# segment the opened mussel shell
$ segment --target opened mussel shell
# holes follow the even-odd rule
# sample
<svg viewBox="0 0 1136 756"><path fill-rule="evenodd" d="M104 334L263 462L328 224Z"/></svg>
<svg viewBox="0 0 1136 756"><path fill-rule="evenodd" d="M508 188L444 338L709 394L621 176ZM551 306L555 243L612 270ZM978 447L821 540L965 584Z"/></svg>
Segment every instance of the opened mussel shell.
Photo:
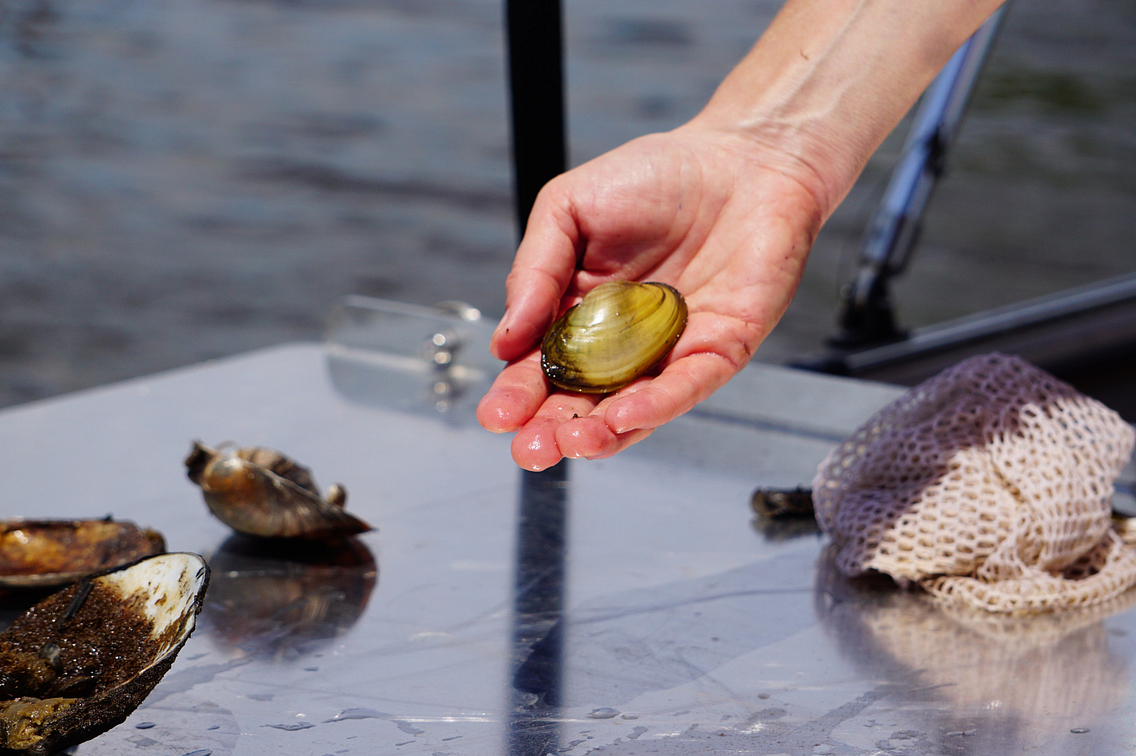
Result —
<svg viewBox="0 0 1136 756"><path fill-rule="evenodd" d="M155 556L86 579L46 598L14 621L0 636L0 753L52 754L103 733L122 721L141 703L166 672L194 629L210 573L203 559L195 554L176 553Z"/></svg>
<svg viewBox="0 0 1136 756"><path fill-rule="evenodd" d="M346 491L339 485L329 487L327 498L322 498L308 470L276 451L259 447L250 447L221 452L196 441L186 463L188 477L202 489L207 506L216 517L240 533L267 538L321 538L352 535L372 530L371 526L345 511Z"/></svg>
<svg viewBox="0 0 1136 756"><path fill-rule="evenodd" d="M129 521L117 521L108 518L97 520L9 520L0 522L0 589L35 589L59 587L90 574L137 561L141 558L165 552L166 547L162 535L156 531L141 528Z"/></svg>
<svg viewBox="0 0 1136 756"><path fill-rule="evenodd" d="M666 357L683 332L687 319L687 307L680 293L672 287L661 283L639 283L623 281L600 284L553 323L542 342L541 366L547 379L558 388L587 393L606 393L618 390L653 368Z"/></svg>

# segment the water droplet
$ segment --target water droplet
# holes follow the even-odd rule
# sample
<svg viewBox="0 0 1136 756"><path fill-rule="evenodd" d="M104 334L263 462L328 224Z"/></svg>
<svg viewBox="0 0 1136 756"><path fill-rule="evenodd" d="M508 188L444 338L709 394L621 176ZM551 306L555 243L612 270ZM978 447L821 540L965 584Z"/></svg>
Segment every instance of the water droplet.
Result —
<svg viewBox="0 0 1136 756"><path fill-rule="evenodd" d="M1090 732L1089 728L1072 728L1069 732L1076 734L1082 734Z"/></svg>
<svg viewBox="0 0 1136 756"><path fill-rule="evenodd" d="M415 736L420 735L425 733L425 731L414 726L411 723L399 720L393 719L391 720L401 731Z"/></svg>
<svg viewBox="0 0 1136 756"><path fill-rule="evenodd" d="M615 717L621 713L617 710L609 707L602 707L594 710L587 715L588 718L597 719L610 719Z"/></svg>
<svg viewBox="0 0 1136 756"><path fill-rule="evenodd" d="M156 724L152 722L142 722L135 725L135 728L138 729L143 730L152 728L156 726Z"/></svg>
<svg viewBox="0 0 1136 756"><path fill-rule="evenodd" d="M307 722L294 722L296 723L291 723L268 725L266 727L288 731L296 731L303 730L315 727L314 724Z"/></svg>
<svg viewBox="0 0 1136 756"><path fill-rule="evenodd" d="M160 744L159 742L140 734L136 734L126 739L127 741L132 743L139 748L144 748ZM71 753L71 748L62 752L65 754Z"/></svg>
<svg viewBox="0 0 1136 756"><path fill-rule="evenodd" d="M389 719L391 715L371 709L363 708L352 708L340 712L330 719L324 721L327 722L332 722L356 719L366 719L370 718L383 719Z"/></svg>
<svg viewBox="0 0 1136 756"><path fill-rule="evenodd" d="M635 720L639 719L639 715L635 714L625 713L621 715L621 719L626 720Z"/></svg>
<svg viewBox="0 0 1136 756"><path fill-rule="evenodd" d="M183 756L211 756L212 751L208 749L200 749L188 753Z"/></svg>

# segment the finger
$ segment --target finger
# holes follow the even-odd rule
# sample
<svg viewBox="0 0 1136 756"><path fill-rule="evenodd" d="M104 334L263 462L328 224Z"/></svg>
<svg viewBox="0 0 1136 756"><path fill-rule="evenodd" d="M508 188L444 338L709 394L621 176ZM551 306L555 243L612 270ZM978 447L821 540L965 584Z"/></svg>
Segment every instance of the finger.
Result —
<svg viewBox="0 0 1136 756"><path fill-rule="evenodd" d="M548 387L539 363L540 355L535 352L523 359L506 366L480 401L477 410L478 421L486 429L496 433L512 432L521 428L534 417L548 396Z"/></svg>
<svg viewBox="0 0 1136 756"><path fill-rule="evenodd" d="M554 393L547 399L538 412L514 437L511 448L514 460L522 468L535 471L543 470L557 463L563 456L556 442L557 431L565 422L590 413L598 401L598 397L578 394Z"/></svg>
<svg viewBox="0 0 1136 756"><path fill-rule="evenodd" d="M616 444L602 454L589 459L601 459L613 456L630 446L646 438L654 432L654 429L639 429L623 434L618 434Z"/></svg>
<svg viewBox="0 0 1136 756"><path fill-rule="evenodd" d="M658 376L639 381L621 391L605 409L604 420L614 433L621 434L637 429L655 428L683 414L723 385L747 363L768 330L759 323L750 323L734 318L725 318L709 313L692 312L684 332Z"/></svg>
<svg viewBox="0 0 1136 756"><path fill-rule="evenodd" d="M569 458L601 459L613 455L650 435L653 429L638 429L622 434L615 433L603 419L609 406L620 398L645 388L650 382L651 378L641 378L623 388L616 394L605 396L588 415L566 420L557 431L556 440L562 455Z"/></svg>
<svg viewBox="0 0 1136 756"><path fill-rule="evenodd" d="M619 439L604 422L602 410L597 413L566 420L556 430L555 438L561 454L568 458L596 458L607 456L618 444Z"/></svg>
<svg viewBox="0 0 1136 756"><path fill-rule="evenodd" d="M660 375L643 384L638 390L617 396L604 412L604 422L615 434L625 434L635 430L656 428L683 414L727 382L738 370L737 365L719 354L711 352L699 352L682 357L668 365Z"/></svg>
<svg viewBox="0 0 1136 756"><path fill-rule="evenodd" d="M557 191L546 187L538 197L506 283L506 310L491 340L491 352L500 359L514 360L536 346L556 314L576 268L579 232L569 212L557 203L565 202Z"/></svg>
<svg viewBox="0 0 1136 756"><path fill-rule="evenodd" d="M603 420L603 409L598 408L596 413L564 422L556 431L556 440L559 451L566 458L602 459L613 455L648 436L654 430L650 429L635 430L625 434L615 434Z"/></svg>

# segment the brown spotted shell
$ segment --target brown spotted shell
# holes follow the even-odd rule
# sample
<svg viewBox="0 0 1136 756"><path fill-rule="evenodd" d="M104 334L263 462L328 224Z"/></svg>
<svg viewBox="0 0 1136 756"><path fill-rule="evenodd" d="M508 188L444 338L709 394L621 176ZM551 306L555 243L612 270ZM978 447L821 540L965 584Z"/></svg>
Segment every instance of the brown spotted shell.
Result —
<svg viewBox="0 0 1136 756"><path fill-rule="evenodd" d="M38 589L60 587L89 574L133 562L144 557L165 552L164 537L158 532L140 527L132 522L107 519L93 520L8 520L0 522L0 589Z"/></svg>
<svg viewBox="0 0 1136 756"><path fill-rule="evenodd" d="M543 339L541 363L545 375L552 384L563 389L587 393L609 393L625 386L654 367L666 357L681 335L687 322L687 307L681 294L671 286L655 282L641 283L621 281L602 284L593 289L577 304L555 321Z"/></svg>
<svg viewBox="0 0 1136 756"><path fill-rule="evenodd" d="M195 627L210 573L203 559L197 554L176 553L153 556L82 580L45 599L14 620L0 636L0 752L47 756L99 735L124 720L141 703L168 670Z"/></svg>

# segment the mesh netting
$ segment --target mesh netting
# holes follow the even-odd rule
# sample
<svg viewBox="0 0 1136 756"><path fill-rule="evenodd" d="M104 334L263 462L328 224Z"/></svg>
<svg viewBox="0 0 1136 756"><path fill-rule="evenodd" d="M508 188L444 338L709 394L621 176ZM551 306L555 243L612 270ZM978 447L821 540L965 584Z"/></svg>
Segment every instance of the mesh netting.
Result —
<svg viewBox="0 0 1136 756"><path fill-rule="evenodd" d="M876 569L902 582L917 581L934 595L999 612L1032 612L1101 603L1136 583L1136 550L1125 544L1112 529L1110 519L1113 482L1133 451L1134 431L1115 412L1019 358L993 354L969 359L924 382L876 414L821 463L812 487L818 523L836 545L836 567L849 576Z"/></svg>

